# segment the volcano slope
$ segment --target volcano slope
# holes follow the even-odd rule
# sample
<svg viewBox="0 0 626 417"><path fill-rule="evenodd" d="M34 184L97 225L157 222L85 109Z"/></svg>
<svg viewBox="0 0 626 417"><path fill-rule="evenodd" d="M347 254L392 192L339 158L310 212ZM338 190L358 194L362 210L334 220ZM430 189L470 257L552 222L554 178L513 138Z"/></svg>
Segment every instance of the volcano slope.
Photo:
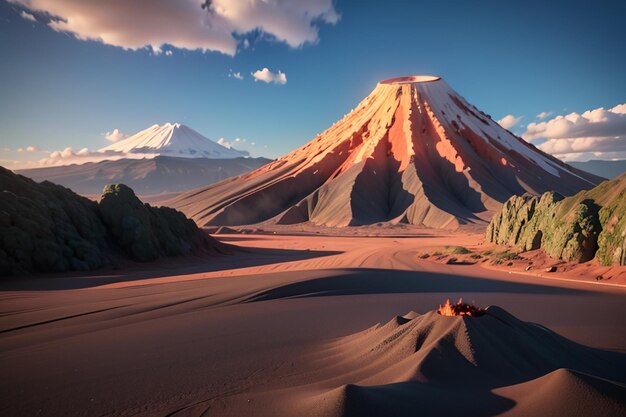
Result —
<svg viewBox="0 0 626 417"><path fill-rule="evenodd" d="M233 225L254 224L267 221L283 224L306 222L328 226L364 225L380 222L404 223L451 229L467 223L485 224L506 199L515 194L531 193L536 194L551 190L567 195L595 186L602 178L571 167L540 151L503 128L460 96L438 77L416 76L384 80L349 114L306 145L267 165L247 174L180 195L166 204L182 211L200 225Z"/></svg>

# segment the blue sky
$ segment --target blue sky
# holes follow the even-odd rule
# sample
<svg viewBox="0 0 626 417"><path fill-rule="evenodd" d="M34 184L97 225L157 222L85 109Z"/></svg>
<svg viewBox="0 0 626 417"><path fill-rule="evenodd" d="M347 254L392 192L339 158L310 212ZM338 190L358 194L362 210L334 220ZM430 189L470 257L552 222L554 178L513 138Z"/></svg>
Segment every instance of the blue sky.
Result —
<svg viewBox="0 0 626 417"><path fill-rule="evenodd" d="M539 112L552 112L545 122L559 115L602 108L609 109L626 102L626 24L626 2L616 2L410 1L358 1L302 0L304 15L293 14L295 25L307 26L300 32L288 19L277 25L271 17L256 15L254 10L232 24L242 28L256 26L260 29L232 34L238 52L185 49L163 45L157 53L151 48L126 49L103 42L77 39L76 34L52 29L45 13L47 0L37 0L39 10L24 0L0 1L0 47L3 58L0 62L0 122L3 127L1 159L26 158L14 150L30 145L50 151L67 147L96 149L109 144L102 134L115 128L130 134L156 123L180 121L212 139L246 139L245 148L255 155L276 157L302 145L353 108L383 78L414 74L435 74L443 76L454 89L479 108L499 120L506 115L523 118L511 128L521 135ZM284 85L254 81L251 73L266 67L273 72L282 71L288 80ZM607 157L623 156L626 128L616 135L612 129L612 145L601 148ZM116 30L133 30L122 16L129 11L120 7ZM533 134L540 144L551 135L549 124ZM626 115L615 111L610 122L623 129ZM167 40L169 35L156 26L150 36ZM70 14L75 0L56 0L58 5L66 3ZM190 41L207 47L195 33ZM125 42L142 42L130 34ZM587 149L576 158L583 158L595 149ZM309 19L312 10L326 12ZM141 8L131 20L141 21ZM229 76L240 71L243 81ZM94 24L83 30L98 32ZM168 11L164 9L164 24L168 23ZM278 11L284 1L274 0ZM154 1L157 8L167 0ZM198 6L198 14L207 13Z"/></svg>

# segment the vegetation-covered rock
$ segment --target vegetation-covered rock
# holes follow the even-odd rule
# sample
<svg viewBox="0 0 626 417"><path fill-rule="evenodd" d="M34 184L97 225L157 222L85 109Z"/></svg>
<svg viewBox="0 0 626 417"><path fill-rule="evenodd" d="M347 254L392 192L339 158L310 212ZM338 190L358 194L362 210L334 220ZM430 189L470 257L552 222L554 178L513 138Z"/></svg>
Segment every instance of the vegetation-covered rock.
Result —
<svg viewBox="0 0 626 417"><path fill-rule="evenodd" d="M507 200L500 211L493 217L487 229L486 238L491 242L516 246L522 250L530 250L542 248L552 257L565 260L588 261L596 256L603 265L615 264L624 265L626 256L626 219L626 173L616 179L604 182L591 190L581 192L571 197L565 198L553 192L544 193L541 197L527 195L521 196L514 196Z"/></svg>
<svg viewBox="0 0 626 417"><path fill-rule="evenodd" d="M162 256L177 256L189 254L194 248L205 247L209 244L205 233L201 232L192 220L186 218L182 213L170 208L164 207L155 208L141 202L135 195L132 189L122 184L105 186L99 206L102 219L118 245L134 259L141 261L147 261L156 259Z"/></svg>
<svg viewBox="0 0 626 417"><path fill-rule="evenodd" d="M617 264L620 265L626 265L626 193L623 189L617 197L609 204L603 207L600 211L600 221L603 227L598 240L599 249L596 255L600 262L605 265Z"/></svg>
<svg viewBox="0 0 626 417"><path fill-rule="evenodd" d="M83 270L100 268L111 263L105 229L97 213L97 203L77 195L67 189L49 182L36 183L24 177L16 175L0 167L0 273L4 275L28 271L42 271L61 272L69 270Z"/></svg>
<svg viewBox="0 0 626 417"><path fill-rule="evenodd" d="M121 185L107 186L100 204L82 197L63 187L46 181L38 183L0 167L0 276L33 271L38 272L62 272L72 270L92 270L115 264L117 258L128 257L141 261L153 260L162 256L185 255L196 251L217 249L221 244L201 231L181 213L169 208L155 208L141 202L128 187Z"/></svg>

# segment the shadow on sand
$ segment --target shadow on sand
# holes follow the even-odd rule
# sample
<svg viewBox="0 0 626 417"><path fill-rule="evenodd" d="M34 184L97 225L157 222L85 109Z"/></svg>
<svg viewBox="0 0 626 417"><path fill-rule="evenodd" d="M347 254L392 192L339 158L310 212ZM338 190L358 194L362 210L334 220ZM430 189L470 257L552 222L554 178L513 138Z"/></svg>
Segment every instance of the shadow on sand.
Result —
<svg viewBox="0 0 626 417"><path fill-rule="evenodd" d="M529 294L558 294L569 295L585 293L587 291L553 286L542 284L532 284L458 275L418 271L410 271L383 269L365 269L350 268L338 270L336 275L305 280L286 284L257 293L245 300L247 302L263 301L287 298L297 298L348 295L442 292L522 293Z"/></svg>
<svg viewBox="0 0 626 417"><path fill-rule="evenodd" d="M0 291L25 291L64 290L88 288L119 282L134 281L171 276L214 272L279 263L299 261L340 254L343 253L338 251L322 251L260 248L252 247L245 248L237 247L235 254L226 256L165 258L158 261L147 263L127 262L120 268L116 270L102 270L87 272L77 272L38 274L12 277L0 283Z"/></svg>

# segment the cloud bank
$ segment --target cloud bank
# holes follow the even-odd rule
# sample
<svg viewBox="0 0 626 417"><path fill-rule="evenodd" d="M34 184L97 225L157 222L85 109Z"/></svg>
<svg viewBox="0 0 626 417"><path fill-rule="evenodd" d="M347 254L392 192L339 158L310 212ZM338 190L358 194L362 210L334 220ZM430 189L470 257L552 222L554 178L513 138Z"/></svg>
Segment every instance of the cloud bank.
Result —
<svg viewBox="0 0 626 417"><path fill-rule="evenodd" d="M336 24L340 17L331 0L138 0L8 0L31 12L53 16L48 25L56 31L69 33L81 40L92 40L126 49L135 50L147 47L157 54L161 52L164 45L190 50L215 51L230 55L236 54L241 36L257 30L267 38L285 43L294 48L319 41L319 24Z"/></svg>
<svg viewBox="0 0 626 417"><path fill-rule="evenodd" d="M606 110L602 108L590 110L580 114L574 112L564 116L560 115L543 122L529 124L523 138L529 141L542 140L545 141L537 146L542 150L565 160L606 159L626 159L626 102Z"/></svg>
<svg viewBox="0 0 626 417"><path fill-rule="evenodd" d="M287 79L286 74L280 71L280 70L276 73L274 73L267 68L263 68L262 70L258 70L251 74L256 81L261 81L267 83L273 83L283 85L287 83Z"/></svg>
<svg viewBox="0 0 626 417"><path fill-rule="evenodd" d="M28 146L24 148L18 148L14 150L19 153L26 152L44 152L39 147L31 145ZM9 148L4 148L3 150L7 152L11 151L11 149Z"/></svg>
<svg viewBox="0 0 626 417"><path fill-rule="evenodd" d="M137 159L146 157L146 154L134 154L109 151L105 152L99 151L93 151L87 148L75 149L71 147L66 147L65 149L50 152L38 150L48 155L46 157L35 160L14 160L8 159L4 160L6 165L11 169L24 169L45 167L78 164L82 164L90 162L99 162L105 160L117 160L126 158Z"/></svg>

